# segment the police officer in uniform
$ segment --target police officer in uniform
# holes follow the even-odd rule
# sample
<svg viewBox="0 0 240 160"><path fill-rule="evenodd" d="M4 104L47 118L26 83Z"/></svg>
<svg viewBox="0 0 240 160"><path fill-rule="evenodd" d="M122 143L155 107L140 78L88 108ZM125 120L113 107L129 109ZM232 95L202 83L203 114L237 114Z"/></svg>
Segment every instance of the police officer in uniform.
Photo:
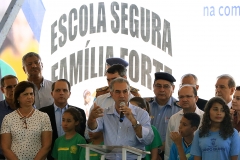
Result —
<svg viewBox="0 0 240 160"><path fill-rule="evenodd" d="M176 105L177 99L171 96L173 92L175 87L174 82L176 81L174 77L170 74L165 72L156 72L155 74L155 78L153 86L153 89L155 96L150 103L151 117L151 124L155 126L157 128L164 146L159 147L159 153L162 159L164 160L164 154L166 134L168 123L169 120L171 116L181 110L181 108L180 107Z"/></svg>
<svg viewBox="0 0 240 160"><path fill-rule="evenodd" d="M124 66L126 68L128 66L128 62L127 62L123 59L122 58L118 58L114 57L115 58L110 58L106 59L106 70L110 67L115 64L120 64ZM96 99L99 96L110 92L109 87L110 86L106 86L96 89ZM130 85L130 90L131 94L135 96L136 97L140 97L140 95L138 91L140 90L135 88L131 86Z"/></svg>

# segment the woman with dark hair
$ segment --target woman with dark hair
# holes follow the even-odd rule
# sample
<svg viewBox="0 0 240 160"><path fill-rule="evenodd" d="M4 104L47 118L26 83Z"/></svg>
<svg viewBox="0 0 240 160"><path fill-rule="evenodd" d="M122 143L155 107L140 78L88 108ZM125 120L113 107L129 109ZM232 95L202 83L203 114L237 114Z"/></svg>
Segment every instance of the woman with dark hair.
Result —
<svg viewBox="0 0 240 160"><path fill-rule="evenodd" d="M232 109L235 110L233 116L232 120L233 124L233 126L239 133L240 129L240 86L237 86L233 96L232 105Z"/></svg>
<svg viewBox="0 0 240 160"><path fill-rule="evenodd" d="M154 134L154 138L151 144L146 146L145 145L145 150L148 151L152 152L151 153L150 155L146 155L145 158L145 160L161 160L161 159L158 153L158 149L161 145L162 147L162 142L158 131L152 124L152 129ZM132 105L137 106L145 110L150 114L150 110L149 103L144 99L140 97L134 97L129 101Z"/></svg>
<svg viewBox="0 0 240 160"><path fill-rule="evenodd" d="M51 145L52 130L50 120L47 114L39 111L33 107L34 103L34 87L33 83L26 81L22 81L15 87L14 94L14 104L17 109L11 113L5 116L2 123L1 132L1 144L4 156L8 159L13 160L25 160L27 159L42 160L46 159L48 151L49 153Z"/></svg>
<svg viewBox="0 0 240 160"><path fill-rule="evenodd" d="M201 126L198 131L196 131L193 142L191 150L191 154L194 155L194 160L207 160L210 158L218 160L237 160L240 151L240 147L239 138L237 130L233 128L231 121L230 110L226 103L222 98L218 97L214 97L209 100L205 107L203 118Z"/></svg>

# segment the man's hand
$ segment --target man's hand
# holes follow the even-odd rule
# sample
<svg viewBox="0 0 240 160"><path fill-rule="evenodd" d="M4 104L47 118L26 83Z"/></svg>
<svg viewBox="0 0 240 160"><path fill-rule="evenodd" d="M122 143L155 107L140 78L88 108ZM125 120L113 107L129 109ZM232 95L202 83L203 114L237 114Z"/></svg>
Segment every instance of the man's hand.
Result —
<svg viewBox="0 0 240 160"><path fill-rule="evenodd" d="M124 114L126 118L128 118L130 122L131 122L133 126L138 125L136 126L138 127L134 128L136 135L140 138L142 138L142 128L141 124L137 125L137 121L132 113L132 111L126 104L125 106L121 106L120 108L120 112L124 112L122 113Z"/></svg>
<svg viewBox="0 0 240 160"><path fill-rule="evenodd" d="M134 118L135 119L132 113L131 109L126 105L125 106L121 106L120 108L120 112L124 112L123 113L126 117L127 118L131 121L131 119L133 119Z"/></svg>
<svg viewBox="0 0 240 160"><path fill-rule="evenodd" d="M94 106L90 113L89 118L87 122L89 128L92 130L97 128L97 124L96 119L100 117L103 117L103 113L104 109L99 106L96 105L96 103L94 103Z"/></svg>
<svg viewBox="0 0 240 160"><path fill-rule="evenodd" d="M177 148L179 155L179 159L182 160L186 160L188 159L185 154L182 143L182 135L181 137L180 133L176 132L171 132L170 137L176 145L177 147ZM195 157L194 158L195 160Z"/></svg>
<svg viewBox="0 0 240 160"><path fill-rule="evenodd" d="M91 111L89 117L89 119L93 120L99 117L102 117L103 115L103 113L104 109L99 106L96 105L96 103L94 103L94 107Z"/></svg>

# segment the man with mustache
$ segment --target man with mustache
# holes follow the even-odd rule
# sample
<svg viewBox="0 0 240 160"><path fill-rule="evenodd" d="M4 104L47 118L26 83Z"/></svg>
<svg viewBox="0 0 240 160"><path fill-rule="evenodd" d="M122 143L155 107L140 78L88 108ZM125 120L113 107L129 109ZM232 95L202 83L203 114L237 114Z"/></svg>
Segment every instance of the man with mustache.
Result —
<svg viewBox="0 0 240 160"><path fill-rule="evenodd" d="M154 136L150 123L151 120L147 112L139 107L134 106L128 103L130 94L130 87L129 83L126 78L119 77L114 79L113 79L109 85L110 91L111 96L114 102L109 107L104 109L100 106L94 105L94 107L90 113L89 118L87 123L88 129L92 132L97 132L102 131L104 138L104 145L111 146L117 145L118 146L129 146L137 148L145 151L145 145L149 145L152 141ZM113 154L107 154L105 159L112 160L122 160L122 153L115 153ZM127 153L127 160L133 160L137 159L137 156L131 153Z"/></svg>
<svg viewBox="0 0 240 160"><path fill-rule="evenodd" d="M47 106L53 104L53 99L51 95L51 87L53 83L54 82L44 79L44 77L42 75L43 63L41 62L41 58L38 53L30 52L28 53L22 57L22 63L24 72L27 74L27 80L31 82L35 85L35 107L38 109L43 108L41 107Z"/></svg>
<svg viewBox="0 0 240 160"><path fill-rule="evenodd" d="M170 74L165 72L156 72L155 74L155 78L153 86L155 97L154 97L152 102L150 102L151 118L152 118L151 123L153 125L157 128L161 138L163 142L163 147L162 145L159 149L159 153L162 159L164 159L164 151L165 143L164 141L166 137L166 133L168 122L171 116L177 112L182 109L180 107L175 104L177 100L173 97L172 96L175 87L176 86L172 83L176 81L174 77Z"/></svg>

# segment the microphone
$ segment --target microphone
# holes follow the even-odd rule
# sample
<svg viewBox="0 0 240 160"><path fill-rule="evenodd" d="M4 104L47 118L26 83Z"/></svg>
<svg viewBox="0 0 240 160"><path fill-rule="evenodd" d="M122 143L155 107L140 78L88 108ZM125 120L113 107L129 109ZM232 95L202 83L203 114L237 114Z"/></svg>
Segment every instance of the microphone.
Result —
<svg viewBox="0 0 240 160"><path fill-rule="evenodd" d="M122 122L123 122L124 116L124 114L121 110L120 114L120 118L119 121ZM121 102L120 104L120 108L121 107L126 105L125 102Z"/></svg>

